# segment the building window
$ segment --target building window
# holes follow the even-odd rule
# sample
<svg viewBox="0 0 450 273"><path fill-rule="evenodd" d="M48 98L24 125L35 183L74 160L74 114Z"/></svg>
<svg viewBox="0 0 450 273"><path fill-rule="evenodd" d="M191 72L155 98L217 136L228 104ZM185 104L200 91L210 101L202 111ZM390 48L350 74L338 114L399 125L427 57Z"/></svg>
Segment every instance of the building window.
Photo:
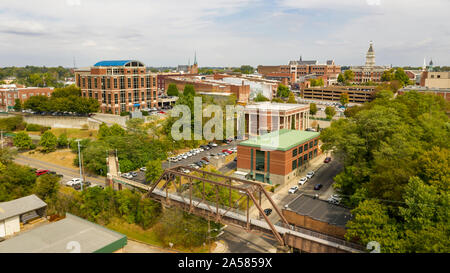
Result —
<svg viewBox="0 0 450 273"><path fill-rule="evenodd" d="M297 149L294 149L292 152L292 156L295 157L297 156Z"/></svg>
<svg viewBox="0 0 450 273"><path fill-rule="evenodd" d="M310 152L309 153L309 160L313 159L312 158L312 154L313 155L312 151Z"/></svg>
<svg viewBox="0 0 450 273"><path fill-rule="evenodd" d="M297 167L297 160L293 160L292 163L292 171L294 171Z"/></svg>
<svg viewBox="0 0 450 273"><path fill-rule="evenodd" d="M314 139L314 146L317 146L318 142L317 138L315 141Z"/></svg>
<svg viewBox="0 0 450 273"><path fill-rule="evenodd" d="M309 144L309 148L310 150L313 146L313 142L312 140Z"/></svg>
<svg viewBox="0 0 450 273"><path fill-rule="evenodd" d="M256 164L255 169L258 171L264 171L265 169L265 152L263 151L256 150Z"/></svg>
<svg viewBox="0 0 450 273"><path fill-rule="evenodd" d="M109 77L107 80L107 89L111 89L111 80Z"/></svg>
<svg viewBox="0 0 450 273"><path fill-rule="evenodd" d="M308 144L305 144L304 147L304 151L307 151L308 149Z"/></svg>
<svg viewBox="0 0 450 273"><path fill-rule="evenodd" d="M301 157L299 157L298 160L298 167L300 167L301 166L303 162L303 158Z"/></svg>
<svg viewBox="0 0 450 273"><path fill-rule="evenodd" d="M132 101L132 93L128 93L128 102L131 103Z"/></svg>
<svg viewBox="0 0 450 273"><path fill-rule="evenodd" d="M314 151L314 157L316 157L318 152L318 150L316 148Z"/></svg>
<svg viewBox="0 0 450 273"><path fill-rule="evenodd" d="M139 79L141 80L141 87L144 87L144 78Z"/></svg>
<svg viewBox="0 0 450 273"><path fill-rule="evenodd" d="M117 89L117 78L114 78L114 88Z"/></svg>
<svg viewBox="0 0 450 273"><path fill-rule="evenodd" d="M122 77L120 79L120 89L125 89L125 79L126 78Z"/></svg>
<svg viewBox="0 0 450 273"><path fill-rule="evenodd" d="M114 98L115 104L118 104L118 95L116 94L114 94Z"/></svg>
<svg viewBox="0 0 450 273"><path fill-rule="evenodd" d="M92 86L91 79L92 81L91 77L88 77L88 89L91 89Z"/></svg>
<svg viewBox="0 0 450 273"><path fill-rule="evenodd" d="M303 162L306 163L308 159L308 155L306 153L303 158Z"/></svg>
<svg viewBox="0 0 450 273"><path fill-rule="evenodd" d="M127 78L128 84L128 88L131 88L131 78Z"/></svg>
<svg viewBox="0 0 450 273"><path fill-rule="evenodd" d="M300 146L298 149L298 154L301 154L303 151L303 146Z"/></svg>
<svg viewBox="0 0 450 273"><path fill-rule="evenodd" d="M94 88L98 88L98 83L96 78L94 78Z"/></svg>

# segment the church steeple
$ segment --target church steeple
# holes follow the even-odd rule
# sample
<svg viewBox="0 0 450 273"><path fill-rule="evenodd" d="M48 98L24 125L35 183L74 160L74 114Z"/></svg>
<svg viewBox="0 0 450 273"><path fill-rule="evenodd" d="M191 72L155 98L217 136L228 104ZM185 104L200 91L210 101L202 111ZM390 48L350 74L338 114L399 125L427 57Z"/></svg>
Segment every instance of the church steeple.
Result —
<svg viewBox="0 0 450 273"><path fill-rule="evenodd" d="M195 50L194 57L194 65L197 65L196 52Z"/></svg>

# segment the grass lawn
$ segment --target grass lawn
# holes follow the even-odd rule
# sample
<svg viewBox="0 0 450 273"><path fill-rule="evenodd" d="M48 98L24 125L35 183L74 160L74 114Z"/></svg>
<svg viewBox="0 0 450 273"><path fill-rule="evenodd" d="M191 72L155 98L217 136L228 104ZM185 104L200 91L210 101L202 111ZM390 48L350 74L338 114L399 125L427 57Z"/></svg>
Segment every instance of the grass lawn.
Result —
<svg viewBox="0 0 450 273"><path fill-rule="evenodd" d="M81 129L63 128L52 128L51 131L54 135L58 137L58 136L64 133L69 137L67 138L85 138L96 139L97 137L98 131L96 130L85 130Z"/></svg>
<svg viewBox="0 0 450 273"><path fill-rule="evenodd" d="M73 164L74 159L78 156L69 149L61 149L53 152L47 153L46 154L36 151L32 151L23 153L23 156L25 156L29 158L37 159L43 161L70 168L76 169L76 168Z"/></svg>

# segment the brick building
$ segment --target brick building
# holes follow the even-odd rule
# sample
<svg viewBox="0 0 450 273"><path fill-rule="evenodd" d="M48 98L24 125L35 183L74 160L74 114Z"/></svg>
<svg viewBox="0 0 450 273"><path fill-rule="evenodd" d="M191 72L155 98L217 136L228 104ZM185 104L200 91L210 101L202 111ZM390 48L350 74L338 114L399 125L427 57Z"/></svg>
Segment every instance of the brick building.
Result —
<svg viewBox="0 0 450 273"><path fill-rule="evenodd" d="M282 185L298 178L299 173L309 165L309 161L318 156L320 152L319 149L319 133L315 132L303 131L285 129L281 129L276 131L243 141L238 144L237 161L237 171L246 173L246 178L271 184L278 184Z"/></svg>
<svg viewBox="0 0 450 273"><path fill-rule="evenodd" d="M306 99L310 99L332 101L339 101L342 94L346 93L349 97L349 102L354 103L363 103L371 101L374 99L376 88L375 86L329 86L327 87L303 87L301 90L301 94L302 98Z"/></svg>
<svg viewBox="0 0 450 273"><path fill-rule="evenodd" d="M309 126L309 105L305 104L289 104L265 102L260 102L246 105L244 109L245 125L245 129L244 134L246 138L263 134L262 132L270 132L283 129L306 130Z"/></svg>
<svg viewBox="0 0 450 273"><path fill-rule="evenodd" d="M259 65L257 69L258 73L272 79L280 78L284 78L292 84L295 82L303 82L311 78L320 78L324 79L325 85L330 85L337 82L337 78L341 71L341 67L335 64L333 60L328 60L325 64L321 64L316 60L302 60L301 56L299 60L290 61L288 65L268 66Z"/></svg>
<svg viewBox="0 0 450 273"><path fill-rule="evenodd" d="M101 112L106 113L119 114L124 111L132 111L136 109L145 109L157 106L157 75L146 71L144 63L134 60L116 60L114 61L103 61L96 63L93 67L82 69L76 69L75 72L76 85L81 88L81 92L83 97L93 98L99 101Z"/></svg>
<svg viewBox="0 0 450 273"><path fill-rule="evenodd" d="M418 93L435 95L443 97L446 101L450 101L450 88L431 88L416 86L410 86L401 89L398 91L398 95L402 95L408 92L413 91L417 91Z"/></svg>
<svg viewBox="0 0 450 273"><path fill-rule="evenodd" d="M22 104L30 97L40 95L50 97L52 92L54 91L53 87L35 87L19 88L11 86L4 88L0 88L0 109L3 111L8 111L12 110L15 104L15 100L19 98Z"/></svg>
<svg viewBox="0 0 450 273"><path fill-rule="evenodd" d="M227 83L223 81L217 80L204 76L173 76L165 78L165 91L171 83L175 84L180 91L184 90L185 85L189 84L193 86L196 92L202 94L200 93L215 95L227 95L234 94L239 102L245 104L248 102L250 93L250 86L244 84L244 81L240 84Z"/></svg>

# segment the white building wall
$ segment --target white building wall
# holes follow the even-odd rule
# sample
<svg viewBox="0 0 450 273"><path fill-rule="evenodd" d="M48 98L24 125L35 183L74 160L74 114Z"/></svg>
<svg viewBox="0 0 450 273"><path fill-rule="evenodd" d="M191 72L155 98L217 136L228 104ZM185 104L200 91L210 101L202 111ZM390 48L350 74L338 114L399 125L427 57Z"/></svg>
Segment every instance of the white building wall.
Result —
<svg viewBox="0 0 450 273"><path fill-rule="evenodd" d="M6 236L11 235L12 235L15 233L20 231L20 218L19 216L15 216L4 220L5 230L5 232Z"/></svg>
<svg viewBox="0 0 450 273"><path fill-rule="evenodd" d="M6 236L5 227L4 221L0 221L0 237L4 237Z"/></svg>

